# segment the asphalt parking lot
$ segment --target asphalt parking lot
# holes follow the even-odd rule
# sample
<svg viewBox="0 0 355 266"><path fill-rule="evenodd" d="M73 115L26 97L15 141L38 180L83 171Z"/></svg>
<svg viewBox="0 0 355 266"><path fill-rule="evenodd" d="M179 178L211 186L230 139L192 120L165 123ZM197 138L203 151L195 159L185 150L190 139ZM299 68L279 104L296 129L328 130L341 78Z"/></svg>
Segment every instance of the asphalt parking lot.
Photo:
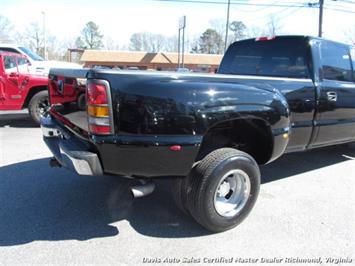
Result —
<svg viewBox="0 0 355 266"><path fill-rule="evenodd" d="M194 264L227 265L231 258L234 264L250 265L261 264L276 265L295 264L310 265L300 260L313 259L315 265L320 263L331 265L341 261L345 265L355 265L355 144L330 147L306 152L286 155L275 162L262 168L262 186L258 201L250 216L238 227L230 231L218 234L209 234L191 219L176 209L169 195L169 181L159 181L155 193L147 197L133 200L128 190L128 182L119 178L79 176L64 169L50 168L48 162L50 154L42 141L40 129L34 126L25 112L7 113L0 112L0 265L29 264L106 264L135 265L149 262Z"/></svg>

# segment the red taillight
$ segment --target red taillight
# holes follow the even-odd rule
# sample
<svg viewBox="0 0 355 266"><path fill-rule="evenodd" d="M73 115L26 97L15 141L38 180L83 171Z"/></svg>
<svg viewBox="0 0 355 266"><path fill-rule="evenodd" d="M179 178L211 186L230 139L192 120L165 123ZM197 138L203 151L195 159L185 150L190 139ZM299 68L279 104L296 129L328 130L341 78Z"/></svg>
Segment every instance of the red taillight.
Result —
<svg viewBox="0 0 355 266"><path fill-rule="evenodd" d="M87 89L87 103L90 104L108 104L106 86L102 84L90 83L89 82Z"/></svg>
<svg viewBox="0 0 355 266"><path fill-rule="evenodd" d="M105 81L94 81L88 82L87 87L87 113L88 117L89 129L90 133L97 135L108 135L113 133L113 127L112 123L111 116L109 101L109 84Z"/></svg>
<svg viewBox="0 0 355 266"><path fill-rule="evenodd" d="M272 40L276 38L276 36L271 36L267 37L259 37L254 40L256 41L267 41Z"/></svg>
<svg viewBox="0 0 355 266"><path fill-rule="evenodd" d="M104 135L111 134L111 128L110 126L106 126L90 124L89 126L90 130L91 133L101 135L99 134Z"/></svg>

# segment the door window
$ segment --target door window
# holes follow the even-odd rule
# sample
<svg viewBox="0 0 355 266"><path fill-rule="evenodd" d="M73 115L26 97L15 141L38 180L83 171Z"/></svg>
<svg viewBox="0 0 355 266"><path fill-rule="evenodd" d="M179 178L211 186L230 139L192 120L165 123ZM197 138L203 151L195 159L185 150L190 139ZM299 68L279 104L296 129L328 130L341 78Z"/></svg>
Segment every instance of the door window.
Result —
<svg viewBox="0 0 355 266"><path fill-rule="evenodd" d="M326 41L321 42L321 56L323 76L324 79L342 81L352 81L351 68L349 49L346 45L343 45Z"/></svg>
<svg viewBox="0 0 355 266"><path fill-rule="evenodd" d="M18 63L18 69L19 73L28 73L29 71L29 62L27 58L23 57L18 57L17 61Z"/></svg>
<svg viewBox="0 0 355 266"><path fill-rule="evenodd" d="M11 56L4 56L3 59L4 57L4 62L5 72L8 73L17 72L17 66L15 57Z"/></svg>

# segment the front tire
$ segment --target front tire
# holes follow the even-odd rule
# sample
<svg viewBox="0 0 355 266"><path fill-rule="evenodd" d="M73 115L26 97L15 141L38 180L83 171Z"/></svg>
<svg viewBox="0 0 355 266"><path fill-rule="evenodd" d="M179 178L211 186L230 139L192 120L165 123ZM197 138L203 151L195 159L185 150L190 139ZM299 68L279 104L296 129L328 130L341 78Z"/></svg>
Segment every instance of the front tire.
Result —
<svg viewBox="0 0 355 266"><path fill-rule="evenodd" d="M195 220L207 229L213 232L221 232L233 228L243 221L249 214L255 203L259 192L260 184L260 171L258 166L254 159L247 153L230 148L223 148L214 151L207 155L197 166L192 169L188 178L190 186L184 193L187 193L187 203L189 211Z"/></svg>
<svg viewBox="0 0 355 266"><path fill-rule="evenodd" d="M37 93L31 98L31 99L28 106L29 113L32 119L35 123L39 125L40 123L41 115L46 111L49 106L48 93L47 91L41 91Z"/></svg>

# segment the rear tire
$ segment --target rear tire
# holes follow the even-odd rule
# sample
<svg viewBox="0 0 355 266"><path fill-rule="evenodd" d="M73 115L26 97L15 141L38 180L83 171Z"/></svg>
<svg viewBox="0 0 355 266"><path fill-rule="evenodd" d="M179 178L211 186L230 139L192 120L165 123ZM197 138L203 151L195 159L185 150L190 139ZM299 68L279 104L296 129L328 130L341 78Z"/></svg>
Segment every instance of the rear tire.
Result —
<svg viewBox="0 0 355 266"><path fill-rule="evenodd" d="M28 106L29 113L32 119L35 123L39 125L40 123L41 115L47 110L49 106L48 93L47 91L41 91L37 93L36 93L31 99Z"/></svg>
<svg viewBox="0 0 355 266"><path fill-rule="evenodd" d="M208 230L214 232L221 232L233 228L243 221L249 214L255 203L259 192L260 184L260 171L258 166L254 159L247 153L231 148L222 148L209 153L198 165L191 170L188 179L190 189L181 190L186 193L188 209L195 220Z"/></svg>
<svg viewBox="0 0 355 266"><path fill-rule="evenodd" d="M187 194L188 189L187 178L175 178L170 182L172 182L171 187L171 194L174 202L178 209L182 211L183 213L188 214L188 210L186 206Z"/></svg>
<svg viewBox="0 0 355 266"><path fill-rule="evenodd" d="M83 93L79 95L77 99L77 105L78 109L82 111L86 110L86 97L85 93Z"/></svg>

